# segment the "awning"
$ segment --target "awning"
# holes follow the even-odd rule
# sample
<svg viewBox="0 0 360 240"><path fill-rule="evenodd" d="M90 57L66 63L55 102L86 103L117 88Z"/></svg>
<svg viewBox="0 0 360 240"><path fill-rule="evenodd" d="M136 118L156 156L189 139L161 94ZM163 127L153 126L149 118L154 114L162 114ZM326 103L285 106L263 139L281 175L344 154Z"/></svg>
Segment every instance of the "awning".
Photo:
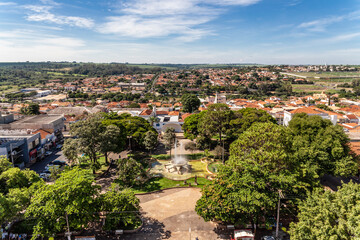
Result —
<svg viewBox="0 0 360 240"><path fill-rule="evenodd" d="M234 234L235 239L244 239L248 238L250 239L254 239L255 236L254 235L251 230L236 230L235 229Z"/></svg>
<svg viewBox="0 0 360 240"><path fill-rule="evenodd" d="M32 150L29 154L30 156L30 157L36 154L37 153L37 149Z"/></svg>

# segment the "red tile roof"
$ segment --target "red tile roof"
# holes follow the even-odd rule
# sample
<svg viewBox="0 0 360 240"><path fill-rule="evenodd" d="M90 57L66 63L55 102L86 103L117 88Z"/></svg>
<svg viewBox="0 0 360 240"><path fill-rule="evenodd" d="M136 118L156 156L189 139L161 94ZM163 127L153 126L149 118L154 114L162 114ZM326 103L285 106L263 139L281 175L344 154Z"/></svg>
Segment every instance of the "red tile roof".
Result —
<svg viewBox="0 0 360 240"><path fill-rule="evenodd" d="M317 111L314 109L307 107L303 107L305 108L300 108L290 111L291 114L301 113L312 114L321 114L321 112Z"/></svg>
<svg viewBox="0 0 360 240"><path fill-rule="evenodd" d="M145 109L147 110L144 110L138 115L143 116L148 116L152 114L153 110L149 109Z"/></svg>
<svg viewBox="0 0 360 240"><path fill-rule="evenodd" d="M168 113L168 115L175 116L179 116L179 111L172 111Z"/></svg>
<svg viewBox="0 0 360 240"><path fill-rule="evenodd" d="M188 117L192 115L192 113L184 113L186 114L182 114L181 119L184 120Z"/></svg>
<svg viewBox="0 0 360 240"><path fill-rule="evenodd" d="M40 133L41 139L45 139L46 137L47 136L51 134L51 133L42 129L40 129L38 130L33 132L33 134Z"/></svg>
<svg viewBox="0 0 360 240"><path fill-rule="evenodd" d="M159 115L167 115L170 113L167 111L156 111L156 114Z"/></svg>
<svg viewBox="0 0 360 240"><path fill-rule="evenodd" d="M356 115L352 114L350 114L345 116L349 119L358 119Z"/></svg>

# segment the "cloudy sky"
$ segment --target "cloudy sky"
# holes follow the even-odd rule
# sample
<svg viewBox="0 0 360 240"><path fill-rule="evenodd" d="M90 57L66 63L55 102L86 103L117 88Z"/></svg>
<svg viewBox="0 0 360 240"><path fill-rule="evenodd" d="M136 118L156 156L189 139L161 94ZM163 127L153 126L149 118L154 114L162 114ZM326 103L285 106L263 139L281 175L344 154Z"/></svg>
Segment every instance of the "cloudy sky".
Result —
<svg viewBox="0 0 360 240"><path fill-rule="evenodd" d="M0 61L65 61L155 63L253 63L278 64L360 64L360 0L149 0L0 0Z"/></svg>

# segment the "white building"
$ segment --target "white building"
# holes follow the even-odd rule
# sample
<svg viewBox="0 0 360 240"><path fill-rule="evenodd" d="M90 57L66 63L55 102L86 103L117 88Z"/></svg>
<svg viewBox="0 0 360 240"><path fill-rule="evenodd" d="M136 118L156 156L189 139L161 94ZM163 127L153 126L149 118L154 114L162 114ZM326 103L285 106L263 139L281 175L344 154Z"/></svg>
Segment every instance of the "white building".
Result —
<svg viewBox="0 0 360 240"><path fill-rule="evenodd" d="M319 111L315 109L307 107L302 107L304 108L300 108L290 111L284 111L284 118L283 122L285 126L288 126L289 123L292 119L295 114L300 113L305 113L310 116L315 115L322 117L323 119L327 119L330 120L335 126L337 123L337 115L335 114L332 115L325 112Z"/></svg>

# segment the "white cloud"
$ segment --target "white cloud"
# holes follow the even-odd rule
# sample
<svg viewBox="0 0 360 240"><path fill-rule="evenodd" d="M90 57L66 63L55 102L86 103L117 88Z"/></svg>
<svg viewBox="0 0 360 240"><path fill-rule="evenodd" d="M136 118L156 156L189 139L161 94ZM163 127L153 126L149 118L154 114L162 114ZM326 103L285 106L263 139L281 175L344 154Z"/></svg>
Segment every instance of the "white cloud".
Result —
<svg viewBox="0 0 360 240"><path fill-rule="evenodd" d="M328 39L329 42L335 42L348 41L358 37L360 37L360 32L355 33L345 34L344 34L333 37Z"/></svg>
<svg viewBox="0 0 360 240"><path fill-rule="evenodd" d="M339 22L343 21L346 18L343 16L335 16L337 17L332 17L321 19L316 20L308 22L301 23L298 27L301 28L306 29L310 31L314 31L318 32L325 31L325 29L328 25Z"/></svg>
<svg viewBox="0 0 360 240"><path fill-rule="evenodd" d="M37 40L36 43L44 44L46 45L67 47L74 48L83 47L86 45L84 41L79 39L66 37L52 37L50 38L46 38Z"/></svg>
<svg viewBox="0 0 360 240"><path fill-rule="evenodd" d="M16 29L16 30L0 32L0 53L1 51L0 61L49 61L47 60L61 61L65 60L71 61L79 57L84 56L84 60L88 54L92 54L95 56L99 56L93 52L86 49L87 44L81 39L48 34L42 31L38 31L22 29Z"/></svg>
<svg viewBox="0 0 360 240"><path fill-rule="evenodd" d="M247 6L255 4L261 1L262 0L203 0L202 2L204 3L220 5L234 5Z"/></svg>
<svg viewBox="0 0 360 240"><path fill-rule="evenodd" d="M98 27L98 31L102 33L113 34L136 38L159 37L172 36L179 41L194 41L206 36L214 33L203 25L213 20L225 11L225 6L233 5L246 6L257 3L262 0L171 0L126 0L121 3L118 12L120 15L107 18L107 22Z"/></svg>
<svg viewBox="0 0 360 240"><path fill-rule="evenodd" d="M61 25L65 25L74 26L82 28L91 28L95 25L93 19L74 16L67 16L57 15L53 13L49 12L53 7L54 6L44 5L26 5L28 6L24 6L24 7L32 12L33 13L28 14L26 18L29 21L42 22L46 22L55 23ZM50 1L45 1L45 2L49 2Z"/></svg>
<svg viewBox="0 0 360 240"><path fill-rule="evenodd" d="M166 36L174 34L187 35L205 35L209 33L205 30L196 30L190 28L202 23L206 23L209 19L208 17L192 18L186 18L182 16L169 16L153 18L146 18L137 16L129 15L125 16L117 17L113 17L109 18L109 22L103 25L99 30L100 32L105 33L122 34L120 35L139 38L155 37L159 37Z"/></svg>
<svg viewBox="0 0 360 240"><path fill-rule="evenodd" d="M14 2L0 2L0 6L7 6L16 5L16 3Z"/></svg>
<svg viewBox="0 0 360 240"><path fill-rule="evenodd" d="M52 0L39 0L44 4L56 6L59 6L60 4Z"/></svg>
<svg viewBox="0 0 360 240"><path fill-rule="evenodd" d="M137 0L133 1L128 1L121 4L121 12L128 15L131 14L147 16L166 15L184 15L184 14L188 15L192 13L201 14L207 13L208 8L198 6L194 0L174 0L170 1L166 0Z"/></svg>
<svg viewBox="0 0 360 240"><path fill-rule="evenodd" d="M288 2L287 5L288 6L292 7L297 5L301 3L303 1L301 0L292 0Z"/></svg>

